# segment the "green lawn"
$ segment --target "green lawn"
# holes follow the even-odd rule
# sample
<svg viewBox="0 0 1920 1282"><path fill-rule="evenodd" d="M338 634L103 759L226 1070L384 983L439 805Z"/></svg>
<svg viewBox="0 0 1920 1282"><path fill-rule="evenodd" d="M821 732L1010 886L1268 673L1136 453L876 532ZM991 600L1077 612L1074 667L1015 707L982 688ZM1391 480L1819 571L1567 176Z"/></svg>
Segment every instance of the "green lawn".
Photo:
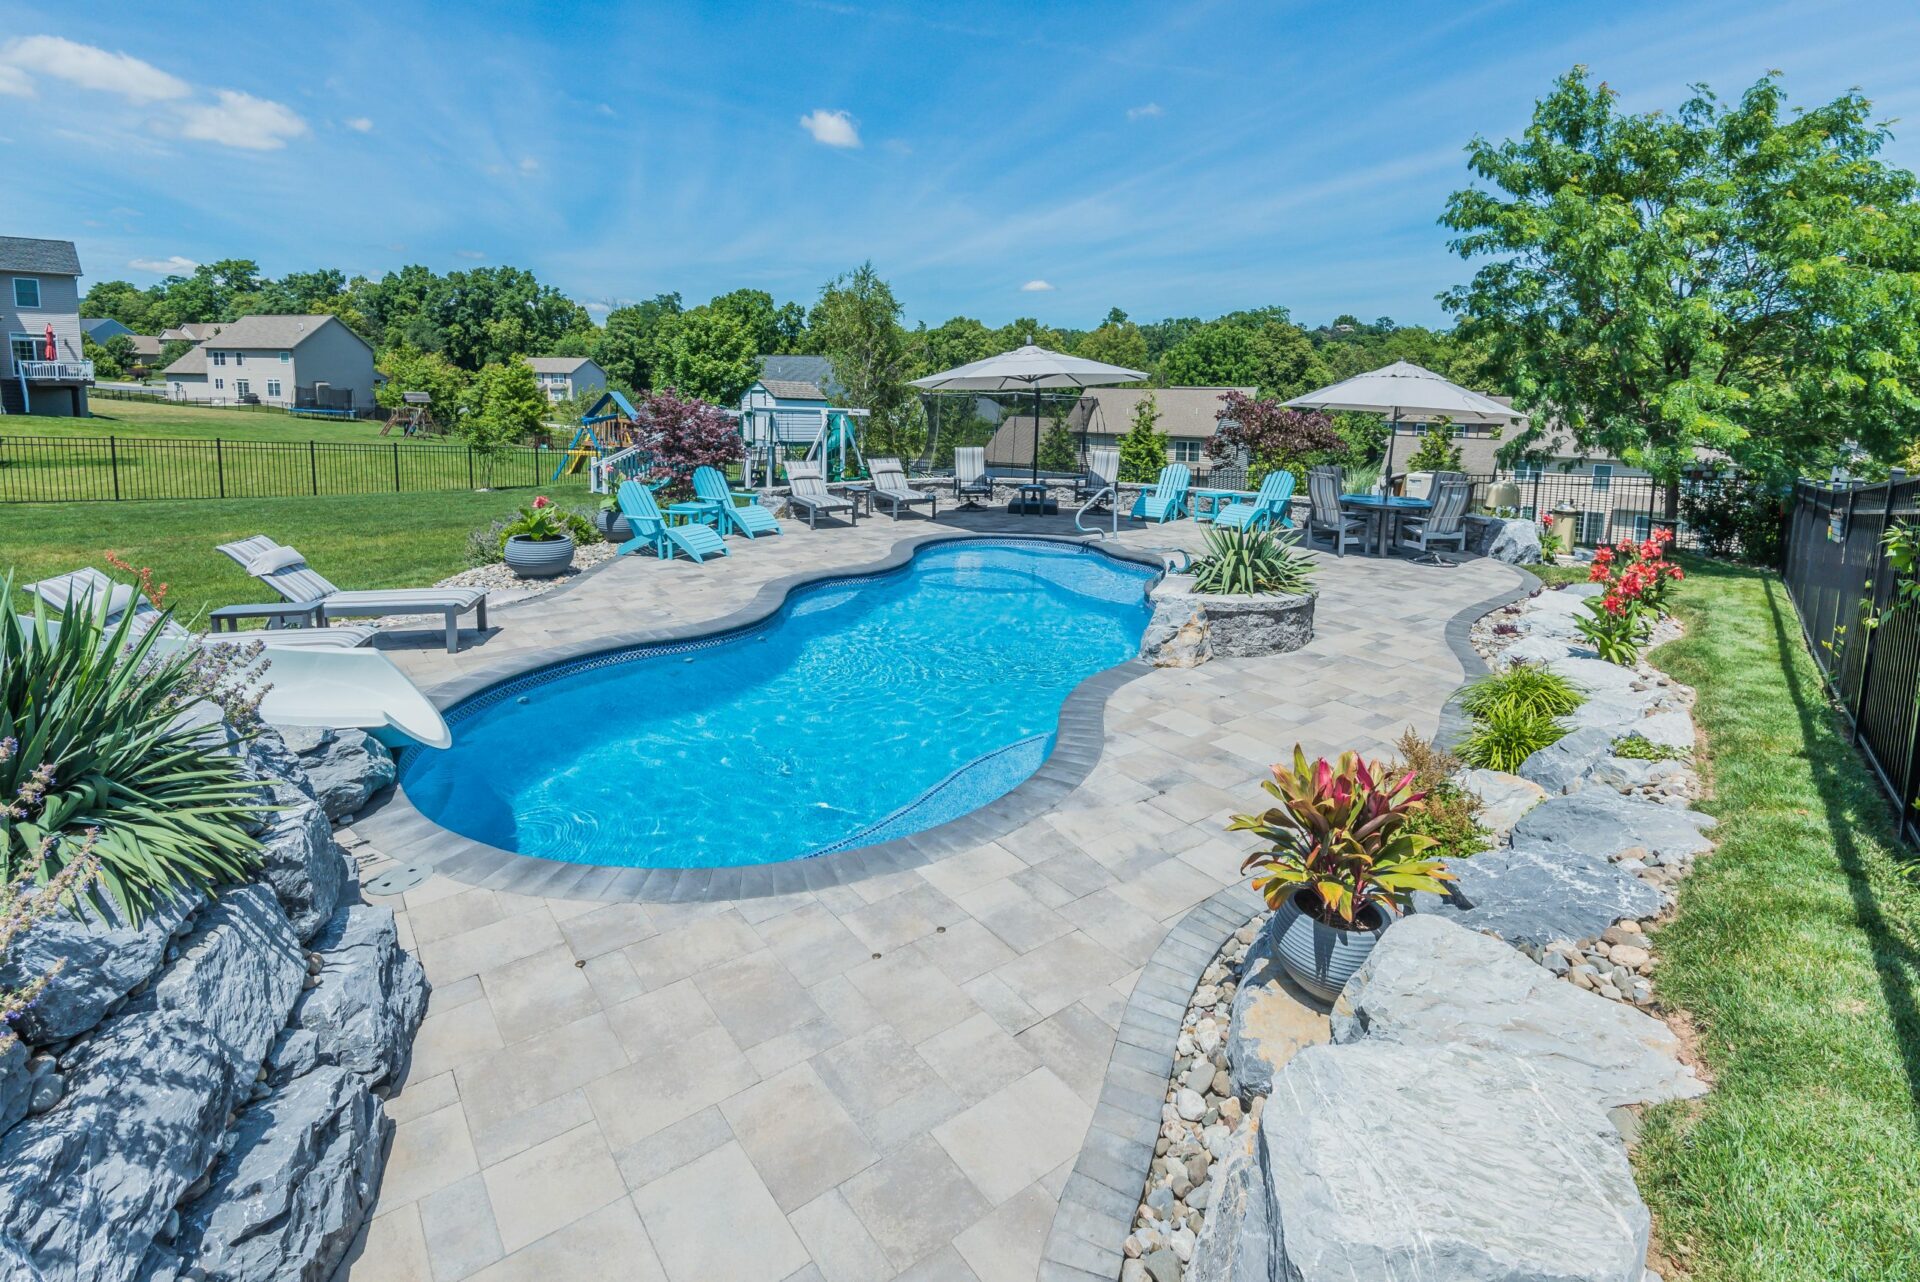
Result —
<svg viewBox="0 0 1920 1282"><path fill-rule="evenodd" d="M5 420L0 426L8 435L70 438L117 435L122 437L267 441L379 441L380 422L297 417L275 409L222 408L176 404L161 400L109 399L97 396L90 399L91 418L29 416Z"/></svg>
<svg viewBox="0 0 1920 1282"><path fill-rule="evenodd" d="M319 571L344 588L367 589L426 585L466 567L467 533L531 500L533 490L513 492L404 494L193 502L93 503L0 505L0 575L11 571L18 583L88 565L107 570L103 552L110 550L135 566L152 566L156 579L173 585L167 601L186 617L212 605L272 599L272 594L214 548L217 544L259 533L299 548ZM564 495L567 502L585 507L588 496L576 491Z"/></svg>
<svg viewBox="0 0 1920 1282"><path fill-rule="evenodd" d="M1889 806L1837 725L1782 583L1771 574L1691 561L1677 604L1689 633L1653 656L1657 665L1700 692L1696 718L1708 738L1719 848L1683 883L1676 919L1659 932L1661 997L1692 1014L1716 1088L1702 1101L1655 1110L1635 1161L1676 1277L1747 1282L1920 1278L1920 892L1895 843Z"/></svg>

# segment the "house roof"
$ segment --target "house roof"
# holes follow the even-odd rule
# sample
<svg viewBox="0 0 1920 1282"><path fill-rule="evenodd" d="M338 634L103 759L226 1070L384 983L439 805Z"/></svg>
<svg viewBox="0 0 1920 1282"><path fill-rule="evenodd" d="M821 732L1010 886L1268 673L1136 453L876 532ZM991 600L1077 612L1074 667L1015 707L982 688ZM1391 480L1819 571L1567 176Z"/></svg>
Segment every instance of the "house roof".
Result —
<svg viewBox="0 0 1920 1282"><path fill-rule="evenodd" d="M80 276L82 271L74 243L70 241L14 237L0 237L0 270L56 275Z"/></svg>
<svg viewBox="0 0 1920 1282"><path fill-rule="evenodd" d="M220 328L215 335L222 349L252 349L285 350L295 348L329 325L339 325L346 333L353 334L337 317L330 314L290 314L286 315L256 315L244 316ZM371 345L354 334L355 339L371 349Z"/></svg>
<svg viewBox="0 0 1920 1282"><path fill-rule="evenodd" d="M204 349L196 345L184 353L161 372L166 376L206 376L207 369Z"/></svg>
<svg viewBox="0 0 1920 1282"><path fill-rule="evenodd" d="M157 337L138 335L130 335L135 354L144 357L158 357L162 346L161 342Z"/></svg>
<svg viewBox="0 0 1920 1282"><path fill-rule="evenodd" d="M845 389L837 378L830 357L817 355L779 355L758 357L761 381L770 379L811 384L831 396L840 394Z"/></svg>
<svg viewBox="0 0 1920 1282"><path fill-rule="evenodd" d="M1131 428L1136 407L1146 396L1153 396L1158 414L1156 431L1173 438L1208 438L1216 434L1221 396L1235 390L1251 397L1257 394L1257 388L1199 387L1132 388L1102 387L1085 389L1074 413L1074 428L1097 434L1123 435Z"/></svg>
<svg viewBox="0 0 1920 1282"><path fill-rule="evenodd" d="M162 343L181 340L199 342L218 334L225 327L217 323L188 323L179 326L163 329L158 337Z"/></svg>
<svg viewBox="0 0 1920 1282"><path fill-rule="evenodd" d="M811 382L762 377L757 383L776 399L826 402L828 398L821 388Z"/></svg>
<svg viewBox="0 0 1920 1282"><path fill-rule="evenodd" d="M114 319L108 318L94 318L80 317L79 322L82 331L97 342L104 342L106 338L122 335L133 335L131 328Z"/></svg>
<svg viewBox="0 0 1920 1282"><path fill-rule="evenodd" d="M543 374L573 374L585 365L593 365L598 369L597 363L587 356L543 356L525 358L535 373Z"/></svg>

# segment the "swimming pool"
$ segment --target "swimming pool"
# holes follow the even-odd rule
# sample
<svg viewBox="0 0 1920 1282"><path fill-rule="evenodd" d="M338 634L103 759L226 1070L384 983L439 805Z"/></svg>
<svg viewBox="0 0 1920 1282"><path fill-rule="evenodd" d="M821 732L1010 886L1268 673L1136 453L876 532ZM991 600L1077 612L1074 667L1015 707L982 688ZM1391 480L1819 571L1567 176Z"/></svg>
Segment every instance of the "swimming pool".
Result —
<svg viewBox="0 0 1920 1282"><path fill-rule="evenodd" d="M549 860L622 867L689 868L751 865L831 853L921 831L979 808L1021 784L1046 760L1066 697L1083 679L1134 657L1151 611L1145 594L1158 572L1075 544L983 539L928 544L900 570L800 587L768 620L729 635L607 654L527 675L477 695L449 712L453 747L404 753L399 778L413 807L446 829L491 846Z"/></svg>

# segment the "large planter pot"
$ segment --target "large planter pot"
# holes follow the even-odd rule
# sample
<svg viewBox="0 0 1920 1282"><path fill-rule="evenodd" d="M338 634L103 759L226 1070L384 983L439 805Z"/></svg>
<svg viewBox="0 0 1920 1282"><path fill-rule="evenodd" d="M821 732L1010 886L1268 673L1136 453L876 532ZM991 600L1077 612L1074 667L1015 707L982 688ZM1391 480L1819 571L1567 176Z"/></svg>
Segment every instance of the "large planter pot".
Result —
<svg viewBox="0 0 1920 1282"><path fill-rule="evenodd" d="M600 525L604 538L609 542L620 544L630 541L634 536L625 515L617 509L603 509L600 514Z"/></svg>
<svg viewBox="0 0 1920 1282"><path fill-rule="evenodd" d="M1369 955L1390 920L1385 911L1375 906L1362 915L1362 928L1344 929L1324 924L1301 906L1302 899L1312 891L1298 890L1274 913L1268 927L1272 935L1272 949L1286 974L1308 992L1326 1002L1333 1003L1348 980Z"/></svg>
<svg viewBox="0 0 1920 1282"><path fill-rule="evenodd" d="M554 577L571 567L575 548L574 540L571 536L550 540L535 540L525 536L516 535L508 538L504 548L504 563L518 576L524 578L541 578Z"/></svg>

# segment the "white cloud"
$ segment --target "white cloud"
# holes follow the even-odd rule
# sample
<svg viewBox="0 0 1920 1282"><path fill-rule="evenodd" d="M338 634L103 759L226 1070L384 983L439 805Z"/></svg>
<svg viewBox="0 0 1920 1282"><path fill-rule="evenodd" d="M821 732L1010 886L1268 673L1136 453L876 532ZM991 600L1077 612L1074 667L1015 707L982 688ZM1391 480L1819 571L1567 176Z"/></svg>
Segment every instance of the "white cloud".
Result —
<svg viewBox="0 0 1920 1282"><path fill-rule="evenodd" d="M801 117L799 123L817 142L831 147L842 148L859 148L861 143L856 124L847 111L820 108Z"/></svg>
<svg viewBox="0 0 1920 1282"><path fill-rule="evenodd" d="M0 95L27 97L36 96L31 80L23 70L0 62Z"/></svg>
<svg viewBox="0 0 1920 1282"><path fill-rule="evenodd" d="M1156 102L1149 102L1140 106L1127 109L1126 116L1129 121L1136 121L1141 119L1159 117L1164 115L1164 109Z"/></svg>
<svg viewBox="0 0 1920 1282"><path fill-rule="evenodd" d="M523 156L518 162L518 170L524 174L531 174L539 170L540 166L539 160L533 156Z"/></svg>
<svg viewBox="0 0 1920 1282"><path fill-rule="evenodd" d="M603 102L596 105L595 109L597 113L603 116L612 117L616 116L616 112L612 106Z"/></svg>
<svg viewBox="0 0 1920 1282"><path fill-rule="evenodd" d="M1024 283L1020 288L1022 292L1049 292L1056 289L1051 283L1043 279L1033 279Z"/></svg>
<svg viewBox="0 0 1920 1282"><path fill-rule="evenodd" d="M80 87L118 94L131 103L142 104L187 97L192 91L186 82L139 59L55 36L40 35L12 39L0 48L0 61L10 65L16 85L25 82L25 73L34 73L63 80Z"/></svg>
<svg viewBox="0 0 1920 1282"><path fill-rule="evenodd" d="M358 132L367 133L373 129L375 123L368 117L354 117L344 121L347 127Z"/></svg>
<svg viewBox="0 0 1920 1282"><path fill-rule="evenodd" d="M612 309L610 304L602 302L593 302L589 301L583 305L586 310L592 313L603 314L610 312Z"/></svg>
<svg viewBox="0 0 1920 1282"><path fill-rule="evenodd" d="M459 249L455 251L456 256L468 260L483 260L487 255L482 251L467 249Z"/></svg>
<svg viewBox="0 0 1920 1282"><path fill-rule="evenodd" d="M128 261L127 266L132 269L164 276L169 275L189 275L200 265L195 261L178 254L162 259L138 258Z"/></svg>
<svg viewBox="0 0 1920 1282"><path fill-rule="evenodd" d="M308 131L307 122L285 105L237 91L224 89L215 91L217 102L212 104L186 104L181 106L178 132L184 137L247 150L273 150L283 148L287 140L305 135Z"/></svg>

